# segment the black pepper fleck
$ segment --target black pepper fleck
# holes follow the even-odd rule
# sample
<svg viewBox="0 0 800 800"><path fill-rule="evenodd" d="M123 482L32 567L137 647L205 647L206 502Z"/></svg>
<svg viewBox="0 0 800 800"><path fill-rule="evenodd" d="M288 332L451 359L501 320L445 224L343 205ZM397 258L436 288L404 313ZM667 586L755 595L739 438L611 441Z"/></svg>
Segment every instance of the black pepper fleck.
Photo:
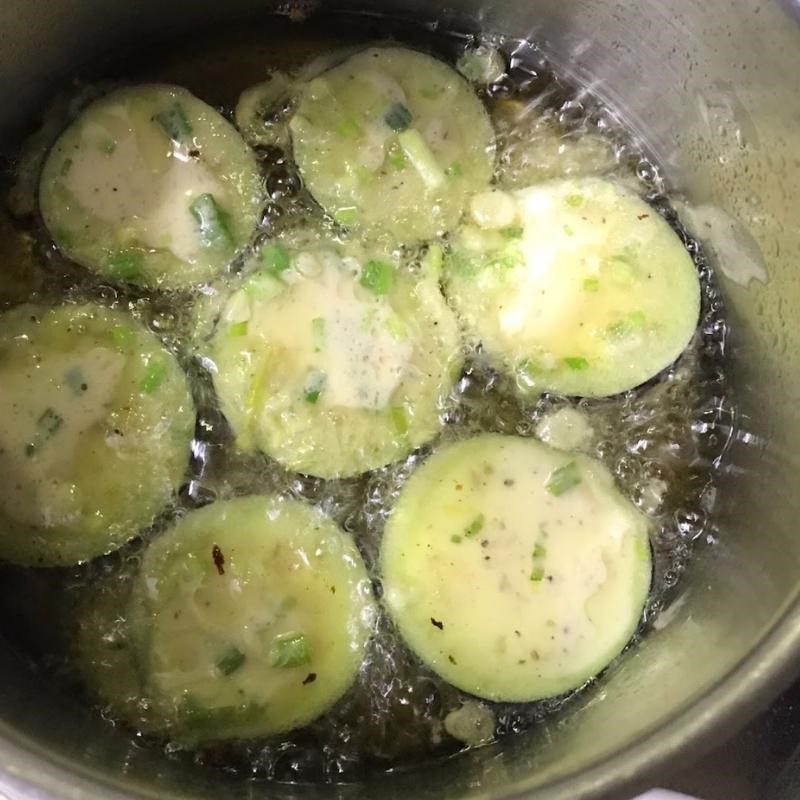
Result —
<svg viewBox="0 0 800 800"><path fill-rule="evenodd" d="M214 545L212 549L212 558L215 566L219 575L224 575L225 571L224 569L225 559L223 553L218 545Z"/></svg>
<svg viewBox="0 0 800 800"><path fill-rule="evenodd" d="M439 629L439 630L443 630L444 626L443 622L440 621L435 619L436 618L431 617L430 619L433 626Z"/></svg>
<svg viewBox="0 0 800 800"><path fill-rule="evenodd" d="M308 685L316 681L317 677L317 674L313 672L310 672L303 681L303 685Z"/></svg>

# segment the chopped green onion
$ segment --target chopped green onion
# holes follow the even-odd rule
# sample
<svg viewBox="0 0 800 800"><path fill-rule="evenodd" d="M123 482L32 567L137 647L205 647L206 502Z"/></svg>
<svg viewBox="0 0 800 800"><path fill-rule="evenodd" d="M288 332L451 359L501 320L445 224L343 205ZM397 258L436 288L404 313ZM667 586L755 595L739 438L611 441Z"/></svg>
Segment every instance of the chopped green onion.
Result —
<svg viewBox="0 0 800 800"><path fill-rule="evenodd" d="M276 616L280 617L284 616L297 605L297 598L291 595L284 598L281 602L276 612Z"/></svg>
<svg viewBox="0 0 800 800"><path fill-rule="evenodd" d="M485 516L481 513L475 517L465 529L464 532L464 537L469 538L476 536L483 529L485 522Z"/></svg>
<svg viewBox="0 0 800 800"><path fill-rule="evenodd" d="M181 104L175 102L171 107L160 112L155 116L155 120L170 139L176 142L181 143L185 142L192 134L192 127Z"/></svg>
<svg viewBox="0 0 800 800"><path fill-rule="evenodd" d="M140 382L140 390L148 394L155 392L161 385L166 377L167 369L165 364L160 361L155 361L148 364L144 374Z"/></svg>
<svg viewBox="0 0 800 800"><path fill-rule="evenodd" d="M408 162L401 148L396 143L392 143L387 152L387 159L390 165L396 170L401 170L406 168Z"/></svg>
<svg viewBox="0 0 800 800"><path fill-rule="evenodd" d="M572 356L570 357L565 357L563 360L567 367L572 370L579 371L585 370L589 367L589 363L587 359L581 356Z"/></svg>
<svg viewBox="0 0 800 800"><path fill-rule="evenodd" d="M645 326L646 320L644 313L639 311L629 313L626 318L618 321L608 326L607 333L613 338L622 338L630 335L640 330Z"/></svg>
<svg viewBox="0 0 800 800"><path fill-rule="evenodd" d="M407 435L409 428L409 423L407 411L404 406L396 406L391 408L390 413L390 418L393 426L397 433L402 436Z"/></svg>
<svg viewBox="0 0 800 800"><path fill-rule="evenodd" d="M545 576L545 572L543 567L537 566L532 569L532 571L529 579L533 582L541 582Z"/></svg>
<svg viewBox="0 0 800 800"><path fill-rule="evenodd" d="M135 250L120 250L110 255L106 263L106 268L113 278L124 281L133 279L142 273L144 262L144 254Z"/></svg>
<svg viewBox="0 0 800 800"><path fill-rule="evenodd" d="M266 300L278 295L286 288L286 284L273 272L265 269L256 272L249 276L245 284L243 285L242 290L248 296L256 296L263 300Z"/></svg>
<svg viewBox="0 0 800 800"><path fill-rule="evenodd" d="M260 257L263 264L267 269L275 273L280 273L289 269L291 262L288 250L279 244L272 243L267 245L261 250Z"/></svg>
<svg viewBox="0 0 800 800"><path fill-rule="evenodd" d="M626 245L622 250L611 257L611 260L624 263L633 267L637 265L638 257L638 248L634 245Z"/></svg>
<svg viewBox="0 0 800 800"><path fill-rule="evenodd" d="M444 251L441 245L435 243L431 243L421 261L422 270L425 274L438 279L442 271L444 264Z"/></svg>
<svg viewBox="0 0 800 800"><path fill-rule="evenodd" d="M111 331L112 341L117 348L122 349L126 349L132 342L134 338L134 333L130 328L116 324Z"/></svg>
<svg viewBox="0 0 800 800"><path fill-rule="evenodd" d="M501 235L507 239L517 239L522 238L525 229L521 226L509 226L501 229L500 230Z"/></svg>
<svg viewBox="0 0 800 800"><path fill-rule="evenodd" d="M463 169L459 161L455 161L450 164L445 170L445 175L450 178L455 178L463 176Z"/></svg>
<svg viewBox="0 0 800 800"><path fill-rule="evenodd" d="M361 128L356 120L352 118L348 118L338 124L336 130L339 135L346 138L355 137L361 133Z"/></svg>
<svg viewBox="0 0 800 800"><path fill-rule="evenodd" d="M249 323L246 321L240 321L242 322L237 322L230 325L227 330L228 335L232 337L239 337L243 336L247 334L248 330Z"/></svg>
<svg viewBox="0 0 800 800"><path fill-rule="evenodd" d="M388 294L392 287L393 269L391 265L385 262L377 260L370 260L363 267L359 281L362 286L368 289L377 295L384 295Z"/></svg>
<svg viewBox="0 0 800 800"><path fill-rule="evenodd" d="M411 128L398 134L398 140L406 156L417 171L425 184L430 189L435 189L441 186L445 181L445 174L432 151L420 132L415 129Z"/></svg>
<svg viewBox="0 0 800 800"><path fill-rule="evenodd" d="M102 152L108 155L112 154L116 148L116 143L111 139L105 139L101 144L101 148Z"/></svg>
<svg viewBox="0 0 800 800"><path fill-rule="evenodd" d="M463 538L462 536L457 534L453 534L451 537L451 542L456 543L456 544L461 543Z"/></svg>
<svg viewBox="0 0 800 800"><path fill-rule="evenodd" d="M65 177L69 172L73 164L73 160L70 158L66 158L62 164L60 172L61 177Z"/></svg>
<svg viewBox="0 0 800 800"><path fill-rule="evenodd" d="M391 312L386 321L385 326L388 331L393 338L398 341L404 340L408 337L409 331L408 326L402 317L395 312Z"/></svg>
<svg viewBox="0 0 800 800"><path fill-rule="evenodd" d="M246 660L246 655L233 645L222 657L216 664L217 668L223 675L227 676L231 675L240 669L244 664Z"/></svg>
<svg viewBox="0 0 800 800"><path fill-rule="evenodd" d="M407 130L412 122L413 116L407 107L401 103L395 103L384 113L384 120L391 129L397 132L401 132Z"/></svg>
<svg viewBox="0 0 800 800"><path fill-rule="evenodd" d="M336 222L341 225L346 226L353 224L357 219L358 210L354 207L346 207L338 209L334 212L333 217Z"/></svg>
<svg viewBox="0 0 800 800"><path fill-rule="evenodd" d="M307 375L304 386L304 398L308 403L313 405L317 403L321 393L327 380L326 374L318 370L311 369Z"/></svg>
<svg viewBox="0 0 800 800"><path fill-rule="evenodd" d="M209 193L204 193L195 198L190 205L190 212L198 225L205 246L230 246L232 242L232 237L223 212L218 205L213 195Z"/></svg>
<svg viewBox="0 0 800 800"><path fill-rule="evenodd" d="M38 433L46 438L52 437L62 427L64 420L53 408L47 408L38 419L36 425Z"/></svg>
<svg viewBox="0 0 800 800"><path fill-rule="evenodd" d="M551 494L555 496L559 496L581 483L582 479L577 463L575 461L571 461L566 464L552 471L549 476L545 484L545 489Z"/></svg>
<svg viewBox="0 0 800 800"><path fill-rule="evenodd" d="M564 224L563 227L564 233L568 236L573 236L574 234L574 229L570 226L568 224Z"/></svg>
<svg viewBox="0 0 800 800"><path fill-rule="evenodd" d="M583 280L583 287L584 291L591 292L597 292L599 288L599 278L590 277Z"/></svg>
<svg viewBox="0 0 800 800"><path fill-rule="evenodd" d="M565 199L567 205L574 208L578 207L582 204L584 199L583 195L576 193L572 193L567 195Z"/></svg>
<svg viewBox="0 0 800 800"><path fill-rule="evenodd" d="M289 668L305 665L311 662L311 651L306 637L303 633L292 632L275 636L271 646L270 655L272 667Z"/></svg>
<svg viewBox="0 0 800 800"><path fill-rule="evenodd" d="M543 558L546 554L546 548L542 545L537 543L534 547L533 554L533 559L539 559Z"/></svg>

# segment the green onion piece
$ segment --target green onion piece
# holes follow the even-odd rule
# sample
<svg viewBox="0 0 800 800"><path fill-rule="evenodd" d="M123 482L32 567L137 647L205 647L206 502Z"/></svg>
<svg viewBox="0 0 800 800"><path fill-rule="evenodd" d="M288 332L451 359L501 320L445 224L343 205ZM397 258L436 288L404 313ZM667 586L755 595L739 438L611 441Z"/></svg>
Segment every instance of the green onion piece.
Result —
<svg viewBox="0 0 800 800"><path fill-rule="evenodd" d="M581 371L586 369L589 367L589 363L587 359L581 356L572 356L570 357L565 357L563 360L567 367L576 371Z"/></svg>
<svg viewBox="0 0 800 800"><path fill-rule="evenodd" d="M141 274L144 263L144 254L135 250L120 250L110 255L106 263L106 268L112 277L118 280L127 281L135 278Z"/></svg>
<svg viewBox="0 0 800 800"><path fill-rule="evenodd" d="M339 135L345 138L357 137L361 132L361 127L355 119L351 118L347 118L338 124L336 130Z"/></svg>
<svg viewBox="0 0 800 800"><path fill-rule="evenodd" d="M370 260L363 267L359 281L361 285L379 296L388 294L392 287L393 269L391 265L385 262L377 260Z"/></svg>
<svg viewBox="0 0 800 800"><path fill-rule="evenodd" d="M646 323L646 318L643 312L638 311L629 313L626 318L618 321L608 326L607 333L613 338L622 338L630 335L642 329Z"/></svg>
<svg viewBox="0 0 800 800"><path fill-rule="evenodd" d="M483 529L485 522L485 516L481 513L475 517L465 529L464 532L464 537L469 538L476 536Z"/></svg>
<svg viewBox="0 0 800 800"><path fill-rule="evenodd" d="M37 421L36 426L38 433L45 438L51 438L62 427L64 420L54 409L49 407L42 414Z"/></svg>
<svg viewBox="0 0 800 800"><path fill-rule="evenodd" d="M242 322L237 322L230 325L227 330L228 335L232 337L240 337L246 335L248 331L248 321L240 321Z"/></svg>
<svg viewBox="0 0 800 800"><path fill-rule="evenodd" d="M537 543L534 547L533 554L533 559L539 559L543 558L546 554L546 548L542 545Z"/></svg>
<svg viewBox="0 0 800 800"><path fill-rule="evenodd" d="M543 567L537 566L532 569L532 571L529 579L533 582L541 582L545 576L545 572Z"/></svg>
<svg viewBox="0 0 800 800"><path fill-rule="evenodd" d="M591 292L597 292L599 288L599 278L590 277L583 280L583 287L584 291Z"/></svg>
<svg viewBox="0 0 800 800"><path fill-rule="evenodd" d="M408 162L402 150L396 143L392 143L388 149L387 154L387 159L391 167L396 170L401 170L406 168Z"/></svg>
<svg viewBox="0 0 800 800"><path fill-rule="evenodd" d="M271 666L281 668L290 668L304 665L311 662L311 651L306 637L303 633L291 632L274 637L270 652Z"/></svg>
<svg viewBox="0 0 800 800"><path fill-rule="evenodd" d="M244 664L246 660L246 655L233 645L220 659L216 664L217 668L223 675L227 676L231 675L240 669Z"/></svg>
<svg viewBox="0 0 800 800"><path fill-rule="evenodd" d="M73 164L73 160L70 158L66 158L62 164L60 172L61 177L65 177L69 172Z"/></svg>
<svg viewBox="0 0 800 800"><path fill-rule="evenodd" d="M167 369L165 364L160 361L155 361L148 364L139 385L141 390L145 393L150 394L156 391L161 385L166 377Z"/></svg>
<svg viewBox="0 0 800 800"><path fill-rule="evenodd" d="M193 200L190 206L190 212L198 225L203 242L207 246L222 246L229 247L232 243L232 238L224 214L218 205L214 197L209 193L203 193Z"/></svg>
<svg viewBox="0 0 800 800"><path fill-rule="evenodd" d="M390 413L390 419L395 430L399 435L403 436L407 434L409 429L409 421L406 409L402 406L396 406L391 408Z"/></svg>
<svg viewBox="0 0 800 800"><path fill-rule="evenodd" d="M567 205L574 208L581 206L584 200L583 195L576 193L572 193L567 195L565 199Z"/></svg>
<svg viewBox="0 0 800 800"><path fill-rule="evenodd" d="M304 386L304 398L308 403L313 405L317 403L326 382L327 378L324 372L311 369L307 375Z"/></svg>
<svg viewBox="0 0 800 800"><path fill-rule="evenodd" d="M115 325L112 330L111 334L113 344L120 349L127 349L129 345L133 342L134 337L134 333L130 328L119 325Z"/></svg>
<svg viewBox="0 0 800 800"><path fill-rule="evenodd" d="M251 297L256 296L262 300L267 300L278 295L285 290L286 285L274 272L265 269L254 273L248 278L242 289L245 294Z"/></svg>
<svg viewBox="0 0 800 800"><path fill-rule="evenodd" d="M397 132L401 132L407 130L412 122L413 116L407 107L401 103L395 103L384 113L384 120L391 129Z"/></svg>
<svg viewBox="0 0 800 800"><path fill-rule="evenodd" d="M455 161L450 164L445 170L445 175L450 178L455 178L463 176L463 169L459 161Z"/></svg>
<svg viewBox="0 0 800 800"><path fill-rule="evenodd" d="M415 129L411 128L398 134L398 140L406 156L417 171L425 184L430 189L439 188L445 181L445 174L432 151L420 132Z"/></svg>
<svg viewBox="0 0 800 800"><path fill-rule="evenodd" d="M267 269L275 273L280 273L289 269L291 262L288 250L279 244L272 243L267 245L261 250L260 257L263 264Z"/></svg>
<svg viewBox="0 0 800 800"><path fill-rule="evenodd" d="M509 226L499 230L502 236L508 239L517 239L522 238L525 229L521 226Z"/></svg>
<svg viewBox="0 0 800 800"><path fill-rule="evenodd" d="M407 338L409 331L408 326L400 315L395 312L391 312L385 323L386 328L392 337L396 340L401 341Z"/></svg>
<svg viewBox="0 0 800 800"><path fill-rule="evenodd" d="M425 274L438 279L442 272L444 264L444 251L441 245L433 243L429 245L421 263L422 270Z"/></svg>
<svg viewBox="0 0 800 800"><path fill-rule="evenodd" d="M636 266L638 261L638 248L634 245L626 245L622 250L611 257L612 261L620 262L628 265L632 267Z"/></svg>
<svg viewBox="0 0 800 800"><path fill-rule="evenodd" d="M276 616L280 617L284 616L297 605L298 602L296 597L290 595L283 599L277 609Z"/></svg>
<svg viewBox="0 0 800 800"><path fill-rule="evenodd" d="M573 236L574 234L574 229L566 223L563 227L564 233L568 236Z"/></svg>
<svg viewBox="0 0 800 800"><path fill-rule="evenodd" d="M335 211L333 215L334 220L339 224L345 226L351 225L356 222L358 211L356 207L344 207Z"/></svg>
<svg viewBox="0 0 800 800"><path fill-rule="evenodd" d="M180 143L184 143L192 134L192 127L181 104L175 102L171 107L160 112L155 116L155 120L171 140Z"/></svg>
<svg viewBox="0 0 800 800"><path fill-rule="evenodd" d="M116 148L116 142L112 139L106 139L102 141L100 147L102 152L108 155L112 154Z"/></svg>
<svg viewBox="0 0 800 800"><path fill-rule="evenodd" d="M582 482L582 478L576 461L571 461L566 464L552 471L548 477L544 488L551 494L558 497L573 488Z"/></svg>
<svg viewBox="0 0 800 800"><path fill-rule="evenodd" d="M456 543L461 543L463 538L462 536L457 534L453 534L451 537L451 542Z"/></svg>

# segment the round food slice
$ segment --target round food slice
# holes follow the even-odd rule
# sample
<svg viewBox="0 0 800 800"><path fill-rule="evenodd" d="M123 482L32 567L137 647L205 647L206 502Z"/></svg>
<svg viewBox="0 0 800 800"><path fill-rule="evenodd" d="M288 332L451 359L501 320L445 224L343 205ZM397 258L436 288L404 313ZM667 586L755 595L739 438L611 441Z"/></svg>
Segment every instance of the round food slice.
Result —
<svg viewBox="0 0 800 800"><path fill-rule="evenodd" d="M142 85L116 90L90 105L60 137L46 159L40 183L40 205L44 221L59 248L75 261L111 279L153 287L181 287L199 284L219 274L253 235L264 195L255 160L237 131L220 114L182 88L165 85Z"/></svg>
<svg viewBox="0 0 800 800"><path fill-rule="evenodd" d="M649 589L651 568L647 521L616 489L611 474L598 462L585 456L564 454L531 439L486 434L439 449L408 481L388 521L382 545L381 559L385 604L410 648L439 675L465 692L496 701L526 701L555 696L576 688L598 673L621 652L637 628Z"/></svg>
<svg viewBox="0 0 800 800"><path fill-rule="evenodd" d="M434 437L442 426L442 408L463 363L457 322L439 290L440 248L431 247L419 271L397 262L392 256L365 251L360 245L317 234L270 241L260 253L262 269L248 275L226 303L210 346L214 382L222 410L236 434L237 445L244 450L260 449L294 471L325 478L352 476L396 461Z"/></svg>
<svg viewBox="0 0 800 800"><path fill-rule="evenodd" d="M595 179L550 182L509 193L496 191L472 198L470 223L458 230L446 268L446 292L473 343L479 344L489 364L514 375L520 393L550 391L579 396L608 396L639 386L672 363L690 342L698 322L701 290L695 265L678 236L658 214L642 200L615 184Z"/></svg>
<svg viewBox="0 0 800 800"><path fill-rule="evenodd" d="M350 687L362 661L374 619L370 582L356 545L325 514L300 502L272 497L255 496L220 502L189 513L147 549L130 606L131 632L154 711L176 738L193 741L260 737L309 723L335 703Z"/></svg>
<svg viewBox="0 0 800 800"><path fill-rule="evenodd" d="M295 159L311 194L341 224L369 234L387 233L402 243L427 239L447 231L457 224L469 195L486 187L493 173L494 135L487 113L468 83L449 66L423 53L396 47L367 49L308 82L300 92L296 111L290 123Z"/></svg>
<svg viewBox="0 0 800 800"><path fill-rule="evenodd" d="M196 415L187 380L176 360L151 333L125 313L90 304L48 308L26 305L0 316L0 558L20 564L62 565L79 563L114 550L148 526L168 502L184 477Z"/></svg>

